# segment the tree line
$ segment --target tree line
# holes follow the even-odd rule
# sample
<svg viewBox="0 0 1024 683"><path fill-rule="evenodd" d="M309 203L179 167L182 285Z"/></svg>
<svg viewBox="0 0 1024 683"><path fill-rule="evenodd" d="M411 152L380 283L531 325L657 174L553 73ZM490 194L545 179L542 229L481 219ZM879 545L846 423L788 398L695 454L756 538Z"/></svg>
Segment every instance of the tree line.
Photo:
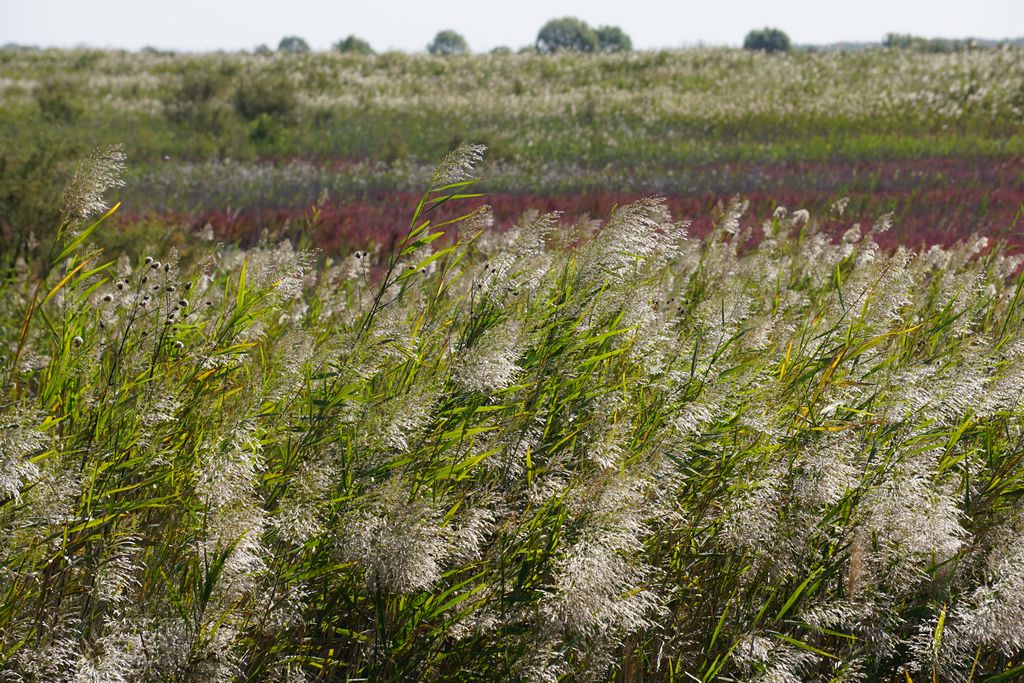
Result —
<svg viewBox="0 0 1024 683"><path fill-rule="evenodd" d="M533 51L542 54L553 54L561 52L592 53L606 53L631 51L633 47L631 37L619 26L603 26L593 27L577 17L563 17L550 20L541 28L533 45L523 48L520 52ZM743 45L746 49L770 52L788 51L791 47L790 39L782 30L771 28L748 32ZM468 54L470 50L468 43L463 35L451 29L446 29L438 32L426 48L430 54L444 56ZM333 49L343 53L362 54L373 54L374 50L367 41L353 34L333 44ZM297 54L311 52L310 44L302 38L297 36L285 36L279 43L278 52ZM490 52L498 54L510 53L511 49L507 47L497 47ZM261 46L256 52L271 52L267 46Z"/></svg>
<svg viewBox="0 0 1024 683"><path fill-rule="evenodd" d="M591 27L584 21L575 17L563 17L548 21L540 30L534 43L519 51L552 54L561 52L596 53L627 52L633 49L631 37L619 26ZM1003 41L986 41L971 39L957 40L937 38L927 38L906 34L888 33L879 45L889 49L903 49L930 52L950 52L979 47L1000 45ZM772 53L787 52L793 49L790 37L781 29L767 27L748 31L743 42L743 49ZM450 28L438 32L426 48L430 54L444 56L469 54L470 48L464 36ZM332 46L341 53L373 54L374 50L368 42L354 35L350 35ZM280 41L277 51L294 54L310 52L311 48L305 40L297 36L287 36ZM490 51L495 54L505 54L513 52L509 47L497 47ZM256 52L272 52L265 46L261 46ZM1016 44L1022 41L1005 41Z"/></svg>

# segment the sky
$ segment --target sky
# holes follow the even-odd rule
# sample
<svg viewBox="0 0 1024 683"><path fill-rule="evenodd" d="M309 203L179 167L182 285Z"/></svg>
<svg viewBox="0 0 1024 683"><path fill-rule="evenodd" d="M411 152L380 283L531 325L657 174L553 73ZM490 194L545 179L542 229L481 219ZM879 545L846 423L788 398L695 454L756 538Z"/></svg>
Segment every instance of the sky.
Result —
<svg viewBox="0 0 1024 683"><path fill-rule="evenodd" d="M518 0L436 3L425 0L173 0L0 0L0 45L11 43L48 47L155 48L186 51L253 49L262 43L275 48L283 35L299 35L315 49L325 49L351 33L366 39L377 50L422 51L438 30L453 29L464 35L473 51L486 51L499 45L516 48L533 43L540 27L550 18L575 15L593 26L618 25L630 35L637 50L699 45L740 45L747 30L769 26L781 28L798 44L880 40L888 31L934 37L1006 38L1024 36L1024 0Z"/></svg>

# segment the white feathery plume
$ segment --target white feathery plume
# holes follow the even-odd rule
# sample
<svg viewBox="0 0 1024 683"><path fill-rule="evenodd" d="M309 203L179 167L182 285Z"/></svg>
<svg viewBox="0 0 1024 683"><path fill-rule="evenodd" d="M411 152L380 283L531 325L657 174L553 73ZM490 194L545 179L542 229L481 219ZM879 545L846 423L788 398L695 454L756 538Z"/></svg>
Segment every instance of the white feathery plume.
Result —
<svg viewBox="0 0 1024 683"><path fill-rule="evenodd" d="M22 488L27 483L35 481L40 476L40 468L29 459L43 450L50 441L49 436L33 426L34 416L23 410L15 410L0 416L0 501L8 499L19 499Z"/></svg>
<svg viewBox="0 0 1024 683"><path fill-rule="evenodd" d="M1005 543L997 545L988 560L983 584L968 595L951 612L949 629L951 637L956 637L968 644L967 648L972 650L979 645L992 647L1010 657L1024 649L1024 538L1018 529Z"/></svg>
<svg viewBox="0 0 1024 683"><path fill-rule="evenodd" d="M517 320L508 319L483 333L470 348L459 356L453 376L454 382L463 389L471 392L492 393L511 386L522 369L516 364L521 354L520 348L522 335Z"/></svg>
<svg viewBox="0 0 1024 683"><path fill-rule="evenodd" d="M104 212L108 209L102 195L110 189L124 185L122 178L126 157L120 144L96 150L80 163L70 183L64 191L62 211L66 219L85 219Z"/></svg>
<svg viewBox="0 0 1024 683"><path fill-rule="evenodd" d="M878 541L882 556L907 584L911 584L921 579L920 569L933 564L938 565L953 557L964 543L967 535L960 523L963 516L956 504L957 497L946 487L933 481L930 474L931 468L927 463L928 453L914 459L898 463L875 488L869 491L861 505L864 514L866 527Z"/></svg>
<svg viewBox="0 0 1024 683"><path fill-rule="evenodd" d="M343 537L339 539L341 556L347 561L356 562L365 569L369 581L384 592L396 594L427 590L441 578L442 563L449 547L446 529L440 526L441 514L424 500L411 500L400 478L395 477L378 488L365 508L355 511L350 515Z"/></svg>
<svg viewBox="0 0 1024 683"><path fill-rule="evenodd" d="M568 545L555 570L554 584L542 601L542 613L552 628L593 638L626 635L651 625L661 609L658 596L646 586L653 570L639 557L647 527L641 517L645 509L642 481L619 475L611 475L596 493L579 492L580 500L575 504L582 527L577 538Z"/></svg>
<svg viewBox="0 0 1024 683"><path fill-rule="evenodd" d="M454 150L445 155L432 174L430 184L431 190L469 179L475 167L483 158L486 149L486 145L462 143Z"/></svg>
<svg viewBox="0 0 1024 683"><path fill-rule="evenodd" d="M591 286L598 286L607 279L612 283L622 283L630 274L638 271L641 266L657 257L666 260L676 254L677 243L685 237L685 227L673 224L664 198L653 197L640 200L619 209L612 215L597 235L580 251L577 278Z"/></svg>

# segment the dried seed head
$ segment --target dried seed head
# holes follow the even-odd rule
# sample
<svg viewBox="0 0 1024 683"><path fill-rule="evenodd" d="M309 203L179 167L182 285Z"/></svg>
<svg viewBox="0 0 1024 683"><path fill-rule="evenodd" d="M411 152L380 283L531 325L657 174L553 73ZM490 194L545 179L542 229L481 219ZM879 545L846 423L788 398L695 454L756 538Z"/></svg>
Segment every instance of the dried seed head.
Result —
<svg viewBox="0 0 1024 683"><path fill-rule="evenodd" d="M79 165L70 184L64 191L62 211L66 219L84 219L107 210L107 206L103 200L103 194L111 188L123 186L122 176L124 169L125 156L120 145L116 145L96 150Z"/></svg>
<svg viewBox="0 0 1024 683"><path fill-rule="evenodd" d="M446 155L435 169L430 183L431 189L468 179L475 165L482 159L487 146L476 144L463 144Z"/></svg>

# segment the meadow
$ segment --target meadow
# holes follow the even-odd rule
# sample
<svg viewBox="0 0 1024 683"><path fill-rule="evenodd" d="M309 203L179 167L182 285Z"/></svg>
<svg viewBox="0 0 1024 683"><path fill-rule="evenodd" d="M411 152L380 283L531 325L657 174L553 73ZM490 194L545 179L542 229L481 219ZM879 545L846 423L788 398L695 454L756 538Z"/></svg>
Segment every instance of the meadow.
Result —
<svg viewBox="0 0 1024 683"><path fill-rule="evenodd" d="M937 54L900 50L769 55L738 50L712 49L597 55L482 55L442 57L400 54L158 54L103 51L0 50L0 198L0 225L54 223L61 189L75 162L100 145L122 144L130 161L117 226L132 233L115 246L138 255L153 245L131 228L142 224L148 237L178 232L179 242L207 225L233 239L279 228L285 220L299 221L325 188L330 193L317 246L365 249L407 218L434 163L462 141L488 145L487 191L499 225L510 226L525 209L563 210L571 220L654 194L666 197L679 217L694 220L694 231L708 232L711 209L739 194L751 201L751 223L770 217L777 203L822 212L842 196L851 198L843 229L894 212L894 234L907 245L951 244L975 231L1000 229L1013 221L1024 187L1024 49L1008 47Z"/></svg>
<svg viewBox="0 0 1024 683"><path fill-rule="evenodd" d="M0 51L0 210L0 681L356 681L360 680L1008 682L1024 678L1024 258L1020 246L1024 51L1004 48L939 55L894 50L776 56L721 50L586 56L133 55L87 51Z"/></svg>

